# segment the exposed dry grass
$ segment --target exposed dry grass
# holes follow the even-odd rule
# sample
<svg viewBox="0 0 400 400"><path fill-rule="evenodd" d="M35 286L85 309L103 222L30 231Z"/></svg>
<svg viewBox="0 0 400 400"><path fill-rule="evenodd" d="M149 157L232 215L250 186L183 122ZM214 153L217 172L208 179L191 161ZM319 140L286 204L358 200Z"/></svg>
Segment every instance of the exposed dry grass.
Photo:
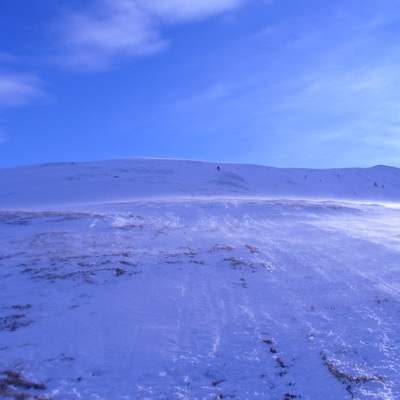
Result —
<svg viewBox="0 0 400 400"><path fill-rule="evenodd" d="M339 370L328 358L327 354L321 351L320 355L325 364L328 368L329 372L337 379L342 383L346 385L346 389L350 396L354 399L353 386L355 384L363 384L369 382L384 382L384 378L382 376L366 375L351 375Z"/></svg>
<svg viewBox="0 0 400 400"><path fill-rule="evenodd" d="M257 248L257 247L247 244L244 246L253 254L257 254L261 253L260 249Z"/></svg>
<svg viewBox="0 0 400 400"><path fill-rule="evenodd" d="M23 390L46 390L46 385L28 380L19 373L11 370L7 370L0 373L3 377L0 380L0 395L5 398L11 398L17 400L26 400L30 399L39 400L50 400L50 398L46 397L33 393L22 391Z"/></svg>

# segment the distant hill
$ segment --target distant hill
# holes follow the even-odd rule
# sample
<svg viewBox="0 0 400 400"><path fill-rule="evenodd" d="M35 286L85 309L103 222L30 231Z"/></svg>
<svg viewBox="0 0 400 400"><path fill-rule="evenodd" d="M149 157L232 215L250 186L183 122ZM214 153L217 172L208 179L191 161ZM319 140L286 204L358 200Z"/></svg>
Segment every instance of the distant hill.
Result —
<svg viewBox="0 0 400 400"><path fill-rule="evenodd" d="M400 202L400 169L386 166L377 166L369 168L315 169L279 168L242 164L219 164L207 162L176 160L150 159L124 159L83 163L55 163L0 170L0 209L16 209L72 207L84 204L135 201L151 198L188 198L217 196L219 197L252 198L256 197L325 200L363 201L370 202Z"/></svg>

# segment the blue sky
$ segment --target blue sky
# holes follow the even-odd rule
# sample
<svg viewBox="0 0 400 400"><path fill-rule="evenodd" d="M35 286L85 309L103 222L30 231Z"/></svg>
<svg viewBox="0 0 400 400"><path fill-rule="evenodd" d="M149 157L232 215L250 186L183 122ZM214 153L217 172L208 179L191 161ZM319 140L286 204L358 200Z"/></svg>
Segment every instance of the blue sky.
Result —
<svg viewBox="0 0 400 400"><path fill-rule="evenodd" d="M397 0L195 0L44 0L26 1L4 0L0 3L0 168L46 162L91 160L133 157L157 157L252 163L284 167L328 168L385 164L400 167L400 10Z"/></svg>

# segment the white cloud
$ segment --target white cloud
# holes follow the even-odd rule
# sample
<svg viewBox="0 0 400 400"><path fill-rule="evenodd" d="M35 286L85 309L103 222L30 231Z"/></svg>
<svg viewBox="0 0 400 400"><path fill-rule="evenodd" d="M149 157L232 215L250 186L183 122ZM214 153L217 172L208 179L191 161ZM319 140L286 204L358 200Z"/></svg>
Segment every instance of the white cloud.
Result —
<svg viewBox="0 0 400 400"><path fill-rule="evenodd" d="M119 59L149 54L162 50L167 46L168 42L162 38L159 31L161 22L169 24L205 18L237 7L246 0L197 0L193 2L182 0L98 0L95 8L89 9L84 12L76 12L70 14L59 21L56 28L61 36L61 55L58 61L69 67L88 71L106 69L110 67Z"/></svg>
<svg viewBox="0 0 400 400"><path fill-rule="evenodd" d="M42 81L35 76L27 74L9 73L0 72L0 111L7 108L19 107L38 100L43 100L46 96L42 88Z"/></svg>
<svg viewBox="0 0 400 400"><path fill-rule="evenodd" d="M59 28L61 31L63 56L59 60L68 66L86 70L94 70L108 68L114 59L122 57L129 57L147 54L157 51L165 47L166 42L161 40L149 17L137 7L136 3L132 1L117 0L113 2L102 2L103 7L96 11L72 14L62 21Z"/></svg>
<svg viewBox="0 0 400 400"><path fill-rule="evenodd" d="M245 2L242 0L198 0L194 1L182 0L139 0L140 6L159 17L172 21L176 21L200 19L224 12L237 7Z"/></svg>

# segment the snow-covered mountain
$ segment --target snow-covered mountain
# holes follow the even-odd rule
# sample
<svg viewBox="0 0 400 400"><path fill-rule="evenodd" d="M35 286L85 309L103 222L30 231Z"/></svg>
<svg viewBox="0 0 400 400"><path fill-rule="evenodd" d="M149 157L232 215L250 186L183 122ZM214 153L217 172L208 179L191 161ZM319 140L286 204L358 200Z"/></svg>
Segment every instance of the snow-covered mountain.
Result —
<svg viewBox="0 0 400 400"><path fill-rule="evenodd" d="M319 170L307 169L283 169L251 165L206 163L195 161L157 160L147 159L133 159L96 162L92 163L59 163L0 170L0 204L2 209L58 209L63 206L74 207L88 203L120 202L156 199L166 200L191 197L275 198L298 199L397 202L400 198L400 169L380 165L368 169L357 168Z"/></svg>
<svg viewBox="0 0 400 400"><path fill-rule="evenodd" d="M188 161L137 159L82 163L62 163L0 170L0 398L32 399L308 399L312 400L365 399L394 400L400 398L400 169L382 166L365 169L341 169L329 170L281 169L250 165L218 164Z"/></svg>

